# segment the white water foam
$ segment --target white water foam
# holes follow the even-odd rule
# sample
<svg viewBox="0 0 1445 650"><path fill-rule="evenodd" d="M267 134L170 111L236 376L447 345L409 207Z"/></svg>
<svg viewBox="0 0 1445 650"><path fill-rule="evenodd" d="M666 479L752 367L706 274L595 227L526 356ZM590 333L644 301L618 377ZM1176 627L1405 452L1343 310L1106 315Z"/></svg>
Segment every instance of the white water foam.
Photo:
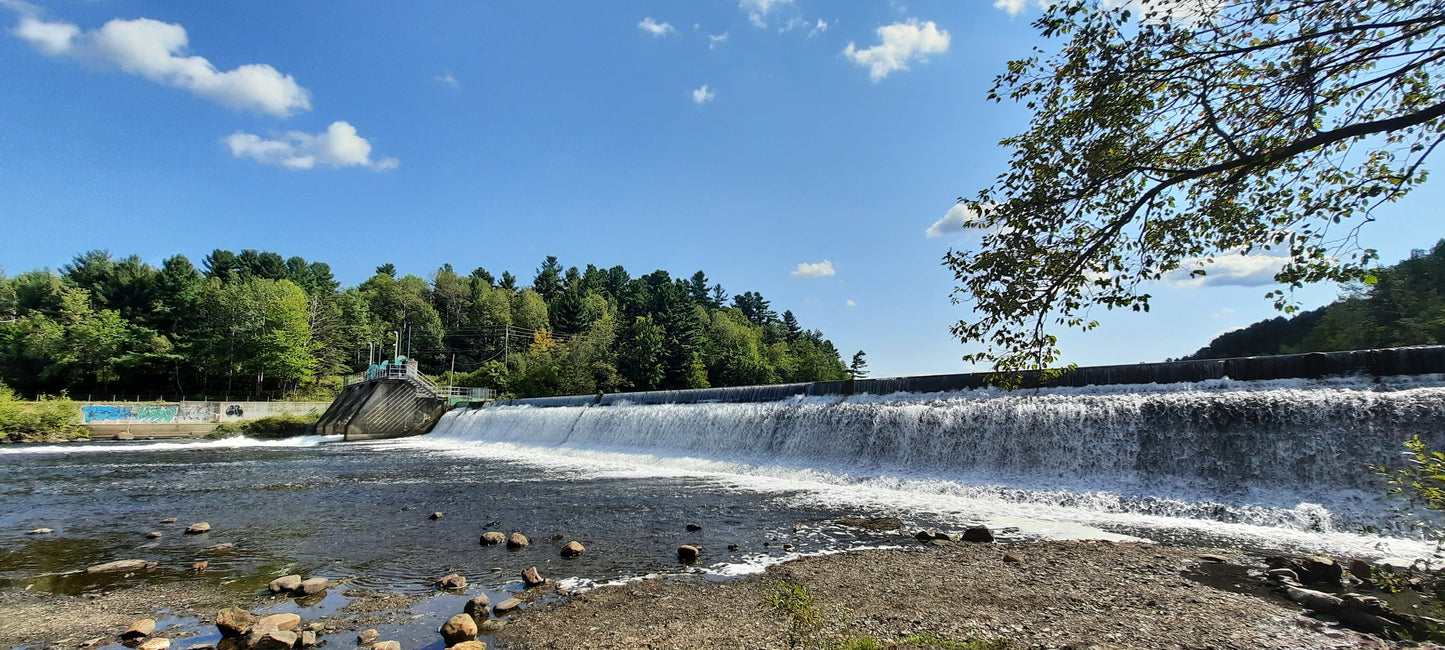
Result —
<svg viewBox="0 0 1445 650"><path fill-rule="evenodd" d="M342 440L342 435L322 436L309 435L273 440L261 440L243 437L232 437L215 440L202 440L186 442L108 442L91 444L79 443L40 445L23 444L0 447L0 455L102 454L144 452L279 447L310 447L329 442L338 442Z"/></svg>

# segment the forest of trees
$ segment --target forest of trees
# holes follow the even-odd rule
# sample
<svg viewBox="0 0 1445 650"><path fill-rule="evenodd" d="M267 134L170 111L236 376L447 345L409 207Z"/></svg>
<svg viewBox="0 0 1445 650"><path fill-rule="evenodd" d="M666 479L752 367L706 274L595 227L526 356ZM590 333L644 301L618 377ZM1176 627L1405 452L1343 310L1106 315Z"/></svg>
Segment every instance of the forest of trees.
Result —
<svg viewBox="0 0 1445 650"><path fill-rule="evenodd" d="M215 250L197 267L183 255L172 256L157 268L134 256L115 258L106 251L87 251L56 272L47 269L0 277L0 381L25 394L178 396L328 397L339 376L366 368L373 347L378 361L391 357L394 350L418 360L423 371L438 376L456 368L455 384L486 387L521 397L845 379L850 373L833 344L817 330L804 329L790 310L778 314L761 294L751 291L732 296L700 271L683 280L660 270L634 279L622 266L566 268L549 255L525 287L509 271L496 276L481 267L462 275L447 263L426 278L402 275L389 263L356 287L341 288L327 264L256 250Z"/></svg>
<svg viewBox="0 0 1445 650"><path fill-rule="evenodd" d="M1373 283L1347 286L1341 298L1326 306L1287 318L1277 317L1220 335L1207 346L1184 359L1203 359L1361 349L1445 343L1445 297L1440 293L1445 286L1445 239L1428 251L1416 249L1409 258L1393 266L1375 270Z"/></svg>

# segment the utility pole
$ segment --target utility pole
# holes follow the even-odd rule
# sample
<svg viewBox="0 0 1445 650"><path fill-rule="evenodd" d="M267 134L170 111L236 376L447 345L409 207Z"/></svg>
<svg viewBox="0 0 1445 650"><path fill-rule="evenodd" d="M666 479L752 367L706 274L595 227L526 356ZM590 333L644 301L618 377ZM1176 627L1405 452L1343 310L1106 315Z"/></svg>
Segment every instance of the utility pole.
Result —
<svg viewBox="0 0 1445 650"><path fill-rule="evenodd" d="M451 359L451 365L448 377L448 396L450 396L455 382L455 353L453 353Z"/></svg>
<svg viewBox="0 0 1445 650"><path fill-rule="evenodd" d="M400 330L396 330L398 331L393 332L395 336L394 347L394 352L393 359L394 359L400 356Z"/></svg>
<svg viewBox="0 0 1445 650"><path fill-rule="evenodd" d="M504 364L509 365L509 344L511 324L504 325Z"/></svg>
<svg viewBox="0 0 1445 650"><path fill-rule="evenodd" d="M409 324L406 324L407 338L407 358L411 358L412 354L411 335L412 329Z"/></svg>

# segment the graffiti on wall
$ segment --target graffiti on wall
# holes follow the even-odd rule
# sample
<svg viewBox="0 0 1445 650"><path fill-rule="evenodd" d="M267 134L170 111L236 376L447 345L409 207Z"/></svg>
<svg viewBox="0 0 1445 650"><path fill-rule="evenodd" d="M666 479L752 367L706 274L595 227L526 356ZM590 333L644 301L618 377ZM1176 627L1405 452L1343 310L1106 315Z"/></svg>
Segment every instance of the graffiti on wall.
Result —
<svg viewBox="0 0 1445 650"><path fill-rule="evenodd" d="M131 421L150 423L164 423L176 421L179 410L179 406L169 405L86 405L81 407L84 422Z"/></svg>

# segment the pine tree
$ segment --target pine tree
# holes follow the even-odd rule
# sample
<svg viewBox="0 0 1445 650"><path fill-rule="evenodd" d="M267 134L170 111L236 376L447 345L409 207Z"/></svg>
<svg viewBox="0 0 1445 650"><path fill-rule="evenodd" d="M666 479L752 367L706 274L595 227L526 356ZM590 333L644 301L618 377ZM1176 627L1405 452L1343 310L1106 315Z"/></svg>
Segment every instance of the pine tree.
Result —
<svg viewBox="0 0 1445 650"><path fill-rule="evenodd" d="M861 379L866 377L868 373L866 369L867 362L865 358L866 354L863 350L860 350L853 355L852 360L849 366L849 374L854 379Z"/></svg>

